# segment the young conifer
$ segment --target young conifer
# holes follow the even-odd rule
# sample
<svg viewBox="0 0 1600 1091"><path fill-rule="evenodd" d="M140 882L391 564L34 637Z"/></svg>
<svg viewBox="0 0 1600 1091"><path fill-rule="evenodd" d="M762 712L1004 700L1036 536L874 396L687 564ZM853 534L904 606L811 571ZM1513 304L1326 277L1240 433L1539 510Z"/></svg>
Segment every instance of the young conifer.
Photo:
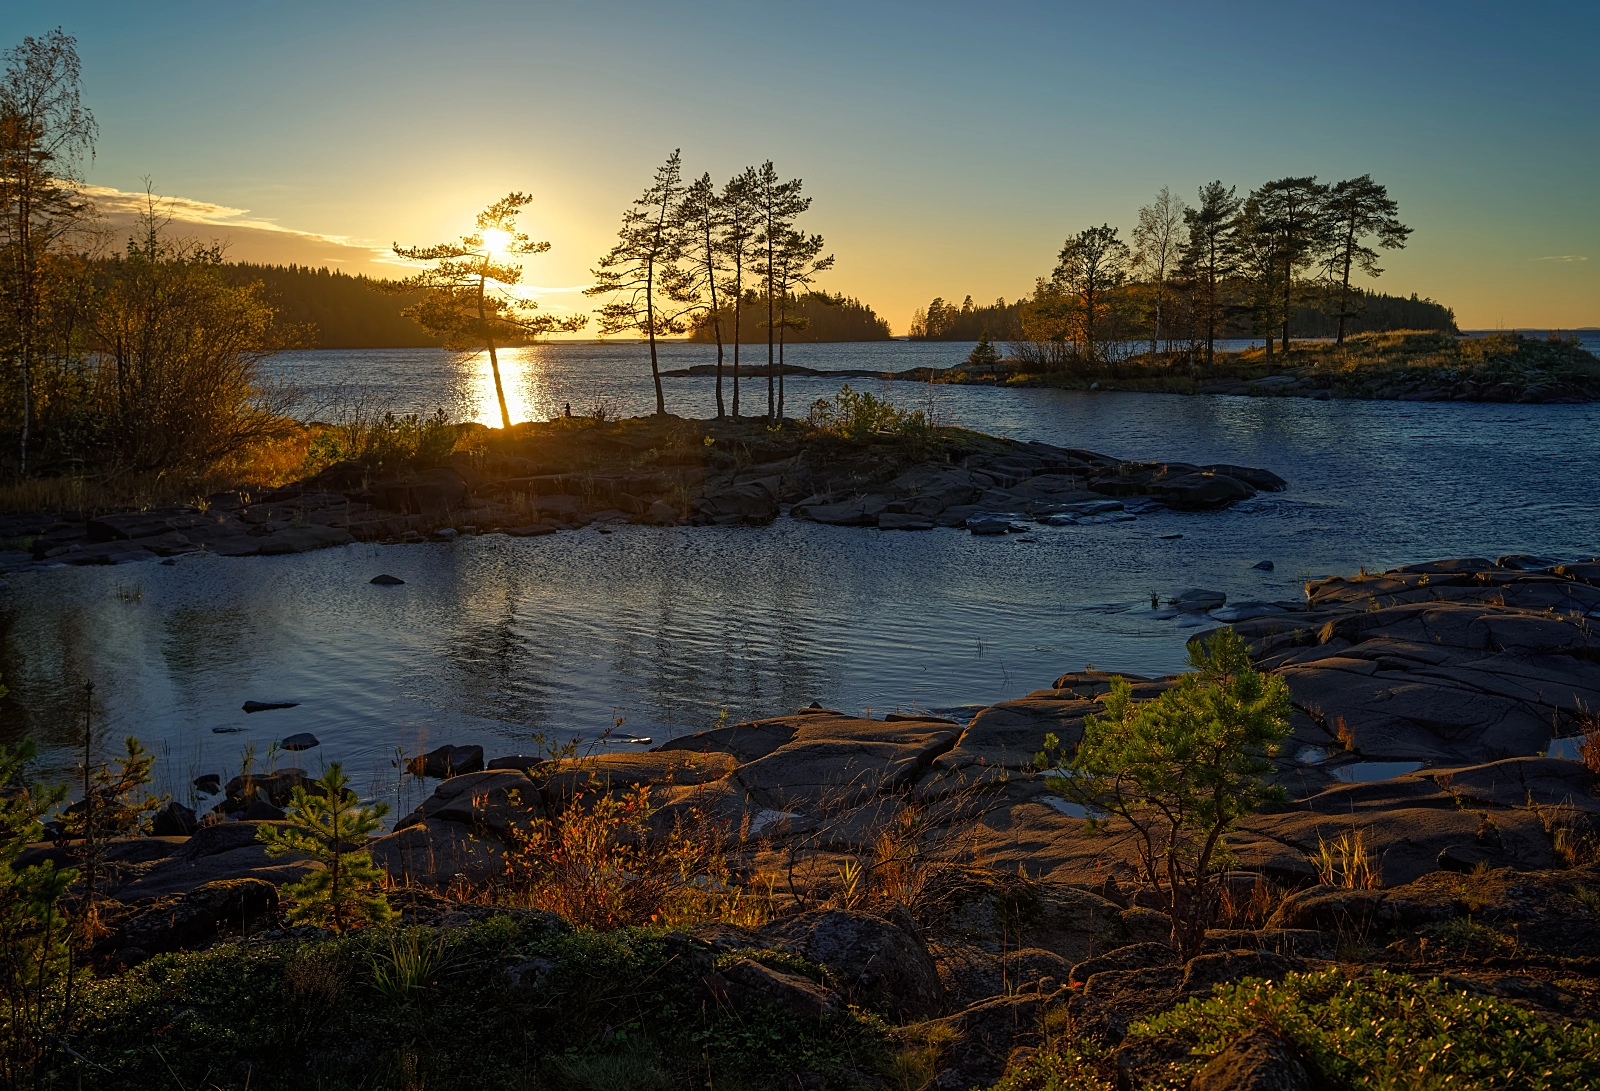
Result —
<svg viewBox="0 0 1600 1091"><path fill-rule="evenodd" d="M284 890L296 903L288 915L289 920L327 926L340 934L359 924L386 922L393 914L382 891L376 888L385 873L373 865L370 854L361 847L389 809L383 802L367 808L360 804L339 764L334 762L314 784L315 793L296 786L288 810L289 827L259 826L256 837L267 845L267 854L275 856L298 853L323 865Z"/></svg>

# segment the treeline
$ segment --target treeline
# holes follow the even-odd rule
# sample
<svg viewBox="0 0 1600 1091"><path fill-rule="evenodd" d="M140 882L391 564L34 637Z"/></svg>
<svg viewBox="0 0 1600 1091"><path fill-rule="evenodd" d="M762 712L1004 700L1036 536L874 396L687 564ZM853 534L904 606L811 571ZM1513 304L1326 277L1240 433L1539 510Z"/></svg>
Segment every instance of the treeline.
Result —
<svg viewBox="0 0 1600 1091"><path fill-rule="evenodd" d="M874 341L889 340L891 335L889 323L875 312L872 307L856 298L822 292L813 292L792 297L784 309L793 322L787 340L812 343ZM722 306L715 312L704 312L695 318L690 340L699 343L713 343L716 338L716 328L719 323L724 331L731 331L736 327L745 332L745 344L765 343L766 304L756 292L749 291L742 302L737 322L731 305Z"/></svg>
<svg viewBox="0 0 1600 1091"><path fill-rule="evenodd" d="M1029 298L1008 303L1002 298L991 305L974 305L970 294L959 307L938 297L914 313L909 335L913 339L948 341L976 341L985 335L996 341L1015 341L1021 337L1023 311ZM1453 309L1427 298L1396 296L1360 288L1352 289L1353 314L1347 316L1346 334L1398 330L1432 330L1458 333ZM1336 337L1338 330L1337 308L1330 300L1299 303L1292 312L1291 327L1296 335L1311 338ZM1242 309L1228 316L1218 333L1223 337L1246 337L1254 333L1250 315ZM1174 316L1166 340L1180 343Z"/></svg>
<svg viewBox="0 0 1600 1091"><path fill-rule="evenodd" d="M231 263L223 267L223 277L237 288L260 284L262 297L276 309L283 323L302 329L305 347L332 349L435 347L443 342L401 311L420 300L420 293L397 294L386 290L389 282L329 269L306 266Z"/></svg>
<svg viewBox="0 0 1600 1091"><path fill-rule="evenodd" d="M1399 222L1397 203L1368 174L1329 185L1311 175L1270 181L1243 196L1219 180L1200 187L1193 207L1164 187L1141 209L1127 241L1113 225L1090 226L1066 239L1051 274L1037 278L1034 294L1019 304L955 309L939 300L917 315L923 337L1005 336L1019 361L1045 370L1099 362L1141 350L1212 362L1217 338L1240 335L1265 338L1267 351L1287 349L1294 335L1343 337L1358 328L1393 328L1395 322L1454 330L1453 314L1429 301L1376 296L1352 281L1358 276L1379 277L1379 250L1403 248L1411 229Z"/></svg>
<svg viewBox="0 0 1600 1091"><path fill-rule="evenodd" d="M12 475L75 474L106 480L126 474L177 479L208 470L287 430L288 398L261 377L260 364L269 354L298 342L299 331L281 320L260 283L245 283L223 263L220 248L168 236L159 203L152 195L137 230L119 246L109 240L82 188L81 164L93 153L96 123L80 96L80 67L73 39L58 30L6 51L0 82L0 442L0 465Z"/></svg>

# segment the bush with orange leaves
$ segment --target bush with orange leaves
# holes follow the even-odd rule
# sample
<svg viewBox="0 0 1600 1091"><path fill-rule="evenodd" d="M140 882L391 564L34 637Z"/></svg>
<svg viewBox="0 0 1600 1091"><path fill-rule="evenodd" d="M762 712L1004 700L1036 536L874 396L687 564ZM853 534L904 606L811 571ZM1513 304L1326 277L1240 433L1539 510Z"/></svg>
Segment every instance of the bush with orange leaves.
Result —
<svg viewBox="0 0 1600 1091"><path fill-rule="evenodd" d="M769 914L760 902L732 885L723 827L696 809L681 812L666 832L659 830L647 786L627 791L601 791L586 798L579 797L556 819L536 819L526 828L513 830L504 879L497 892L498 900L554 912L579 929L602 931L649 924L676 926L712 919L749 924L764 921Z"/></svg>

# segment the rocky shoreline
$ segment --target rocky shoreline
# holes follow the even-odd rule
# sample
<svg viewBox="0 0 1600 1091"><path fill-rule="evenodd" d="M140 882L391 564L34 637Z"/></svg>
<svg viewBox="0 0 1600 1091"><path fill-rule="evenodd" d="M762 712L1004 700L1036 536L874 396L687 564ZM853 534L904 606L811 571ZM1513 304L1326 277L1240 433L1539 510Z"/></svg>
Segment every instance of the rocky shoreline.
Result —
<svg viewBox="0 0 1600 1091"><path fill-rule="evenodd" d="M538 536L594 525L765 525L784 515L825 523L896 530L969 527L976 533L1003 533L1032 519L1068 522L1110 517L1143 504L1187 510L1215 510L1286 484L1270 471L1247 467L1125 461L1092 452L1009 440L957 429L941 429L925 439L886 434L852 442L792 421L771 430L761 420L703 421L666 417L605 422L569 419L494 433L477 427L445 465L395 470L353 462L339 463L306 480L257 494L242 489L216 493L198 503L110 513L37 513L0 517L0 573L58 566L133 563L204 551L223 556L283 555L365 541L416 542L487 533Z"/></svg>
<svg viewBox="0 0 1600 1091"><path fill-rule="evenodd" d="M438 928L487 918L489 907L450 900L450 885L500 874L511 830L603 794L648 790L659 829L693 812L729 829L741 873L785 876L776 896L789 908L762 926L701 925L681 937L680 957L703 961L708 1004L774 1004L827 1021L854 1004L942 1045L919 1087L988 1087L1047 1045L1050 1011L1063 1011L1083 1038L1114 1052L1121 1087L1157 1086L1164 1045L1131 1035L1134 1023L1244 979L1286 980L1300 973L1393 971L1445 980L1467 996L1502 1000L1552 1025L1600 1016L1600 776L1581 761L1546 755L1556 736L1600 735L1600 559L1574 564L1521 556L1443 561L1308 585L1305 603L1264 606L1232 621L1259 668L1284 678L1292 698L1291 735L1273 763L1288 800L1248 817L1230 837L1229 896L1201 955L1184 962L1168 944L1168 919L1134 875L1127 831L1093 832L1035 764L1048 732L1070 749L1109 688L1109 673L1071 671L1026 697L985 708L965 724L916 712L872 720L818 707L687 735L643 752L572 758L509 754L487 761L470 739L423 759L426 771L447 774L427 800L369 847L399 885L408 918ZM100 951L103 968L135 965L162 951L202 947L231 932L272 929L277 886L304 873L306 864L265 855L255 833L305 774L288 770L219 788L220 805L191 836L131 838L114 846L112 894L124 908ZM890 831L914 828L919 858L940 866L937 883L907 908L842 908L841 877ZM1325 852L1337 838L1357 838L1372 859L1373 882L1354 886L1330 880ZM1211 1089L1268 1086L1243 1076L1311 1066L1313 1059L1237 1048L1238 1082L1194 1083ZM825 979L799 978L774 957L825 966ZM1132 679L1136 697L1156 696L1176 678ZM20 863L57 852L39 844Z"/></svg>

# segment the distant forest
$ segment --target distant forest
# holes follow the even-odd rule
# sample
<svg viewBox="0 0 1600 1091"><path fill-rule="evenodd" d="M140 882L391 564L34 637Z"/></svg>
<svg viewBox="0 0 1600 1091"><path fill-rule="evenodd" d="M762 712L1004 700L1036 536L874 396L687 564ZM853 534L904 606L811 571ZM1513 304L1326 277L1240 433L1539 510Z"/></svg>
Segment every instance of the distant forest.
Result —
<svg viewBox="0 0 1600 1091"><path fill-rule="evenodd" d="M811 292L795 297L789 310L788 327L784 332L784 340L789 343L852 342L889 340L891 335L888 322L876 314L871 306L855 298L819 292ZM741 344L766 343L767 304L753 291L746 293L739 317L739 335ZM715 340L712 314L704 313L698 318L689 340L708 344ZM734 326L733 308L729 306L720 310L724 338L731 342Z"/></svg>
<svg viewBox="0 0 1600 1091"><path fill-rule="evenodd" d="M239 263L223 266L224 278L238 287L259 281L264 287L263 300L278 309L280 321L304 329L306 347L331 349L435 347L442 342L412 320L401 315L401 310L417 301L416 295L388 295L378 289L379 280L324 268Z"/></svg>
<svg viewBox="0 0 1600 1091"><path fill-rule="evenodd" d="M912 339L947 341L976 341L985 334L995 341L1010 341L1022 338L1023 311L1029 300L1021 299L1009 303L1002 298L990 305L975 305L970 294L959 307L939 296L914 314L910 335ZM1458 332L1453 309L1413 293L1410 298L1357 289L1352 291L1355 300L1346 323L1346 333L1377 332L1405 329ZM1337 306L1305 303L1293 309L1291 323L1297 336L1315 338L1335 336L1337 326ZM1227 337L1253 337L1251 315L1241 310L1219 329L1219 335Z"/></svg>

